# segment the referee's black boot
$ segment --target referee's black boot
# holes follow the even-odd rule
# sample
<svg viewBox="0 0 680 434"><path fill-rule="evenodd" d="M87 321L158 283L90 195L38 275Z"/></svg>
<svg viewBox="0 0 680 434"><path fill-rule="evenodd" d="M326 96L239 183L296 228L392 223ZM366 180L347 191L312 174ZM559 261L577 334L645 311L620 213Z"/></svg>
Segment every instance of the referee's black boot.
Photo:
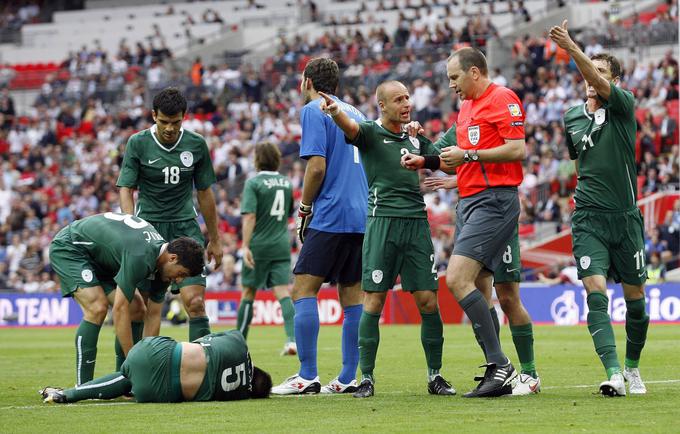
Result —
<svg viewBox="0 0 680 434"><path fill-rule="evenodd" d="M467 398L484 397L497 397L512 394L512 385L513 381L518 375L516 371L511 363L501 366L494 363L488 363L479 367L487 367L483 377L475 377L475 381L480 380L480 382L476 388L470 392L463 395Z"/></svg>

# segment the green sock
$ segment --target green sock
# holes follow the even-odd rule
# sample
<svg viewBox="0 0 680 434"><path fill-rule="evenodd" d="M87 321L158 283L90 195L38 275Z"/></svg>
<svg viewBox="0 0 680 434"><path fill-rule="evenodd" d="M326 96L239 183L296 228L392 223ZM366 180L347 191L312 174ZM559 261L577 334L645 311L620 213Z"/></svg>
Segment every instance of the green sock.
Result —
<svg viewBox="0 0 680 434"><path fill-rule="evenodd" d="M237 328L243 335L246 339L249 330L249 326L252 320L253 300L241 300L238 311L237 318Z"/></svg>
<svg viewBox="0 0 680 434"><path fill-rule="evenodd" d="M645 308L645 297L637 300L626 300L627 313L626 314L626 326L625 324L627 338L626 349L625 366L631 368L638 368L641 352L644 347L646 340L649 322L649 317L646 313Z"/></svg>
<svg viewBox="0 0 680 434"><path fill-rule="evenodd" d="M97 344L101 326L82 319L77 331L75 340L76 352L76 384L79 385L94 379L95 364L97 352Z"/></svg>
<svg viewBox="0 0 680 434"><path fill-rule="evenodd" d="M589 309L587 317L588 328L594 343L595 349L609 377L621 371L620 365L617 358L615 338L609 315L607 311L608 305L608 297L602 293L596 292L592 292L587 297L587 302Z"/></svg>
<svg viewBox="0 0 680 434"><path fill-rule="evenodd" d="M89 381L74 388L63 390L68 402L75 402L87 399L112 399L123 395L131 391L132 383L120 371L115 373Z"/></svg>
<svg viewBox="0 0 680 434"><path fill-rule="evenodd" d="M144 326L144 322L133 321L131 324L133 343L134 345L141 340L143 333ZM125 359L124 353L117 337L115 339L114 346L116 357L116 371L120 371L121 366Z"/></svg>
<svg viewBox="0 0 680 434"><path fill-rule="evenodd" d="M209 334L210 334L210 328L208 315L199 317L191 318L189 322L189 337L190 341L193 341Z"/></svg>
<svg viewBox="0 0 680 434"><path fill-rule="evenodd" d="M438 374L442 364L442 351L444 339L443 336L443 325L439 310L430 313L420 312L422 320L421 327L421 341L425 353L428 370L428 377L431 378Z"/></svg>
<svg viewBox="0 0 680 434"><path fill-rule="evenodd" d="M373 372L380 338L379 327L380 314L374 314L363 311L359 323L359 335L358 340L360 360L360 367L362 374L362 379L369 379L374 382Z"/></svg>
<svg viewBox="0 0 680 434"><path fill-rule="evenodd" d="M291 297L284 297L279 300L280 305L284 322L284 328L287 339L287 342L295 342L294 323L295 310Z"/></svg>
<svg viewBox="0 0 680 434"><path fill-rule="evenodd" d="M513 342L515 346L521 366L521 372L536 378L536 372L533 345L533 332L532 323L528 323L529 324L515 326L511 325L510 326Z"/></svg>

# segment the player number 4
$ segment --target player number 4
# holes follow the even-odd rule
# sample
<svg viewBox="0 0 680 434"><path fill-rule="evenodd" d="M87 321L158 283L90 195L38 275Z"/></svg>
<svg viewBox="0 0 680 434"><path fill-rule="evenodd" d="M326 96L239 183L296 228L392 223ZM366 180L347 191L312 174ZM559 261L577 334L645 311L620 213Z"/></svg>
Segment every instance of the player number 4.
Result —
<svg viewBox="0 0 680 434"><path fill-rule="evenodd" d="M644 249L641 249L641 250L637 252L633 255L635 259L636 263L636 269L641 269L645 267L645 258Z"/></svg>
<svg viewBox="0 0 680 434"><path fill-rule="evenodd" d="M277 221L281 221L283 219L285 212L284 206L285 202L284 194L284 190L280 189L276 189L275 195L271 210L270 211L270 216L275 216L277 219Z"/></svg>

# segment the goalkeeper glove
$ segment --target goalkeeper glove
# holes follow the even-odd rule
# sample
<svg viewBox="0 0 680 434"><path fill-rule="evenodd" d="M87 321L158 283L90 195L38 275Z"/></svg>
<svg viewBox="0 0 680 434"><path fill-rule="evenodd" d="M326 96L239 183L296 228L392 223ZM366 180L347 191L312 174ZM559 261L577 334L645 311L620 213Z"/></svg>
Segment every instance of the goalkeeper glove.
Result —
<svg viewBox="0 0 680 434"><path fill-rule="evenodd" d="M304 203L300 202L298 213L296 220L296 228L298 236L301 242L304 243L304 240L308 226L311 221L313 212L312 211L312 205L305 205Z"/></svg>

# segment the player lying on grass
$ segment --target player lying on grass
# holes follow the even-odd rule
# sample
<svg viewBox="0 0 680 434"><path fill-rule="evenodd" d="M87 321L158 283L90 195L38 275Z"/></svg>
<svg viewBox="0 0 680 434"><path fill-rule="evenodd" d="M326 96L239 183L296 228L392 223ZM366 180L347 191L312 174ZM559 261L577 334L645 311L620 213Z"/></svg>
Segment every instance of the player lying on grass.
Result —
<svg viewBox="0 0 680 434"><path fill-rule="evenodd" d="M45 403L70 403L90 399L113 399L132 392L137 402L225 401L268 397L272 386L271 375L252 365L245 338L237 329L225 332L213 333L191 342L178 342L168 337L148 337L135 344L119 371L69 389L47 387L39 391Z"/></svg>

